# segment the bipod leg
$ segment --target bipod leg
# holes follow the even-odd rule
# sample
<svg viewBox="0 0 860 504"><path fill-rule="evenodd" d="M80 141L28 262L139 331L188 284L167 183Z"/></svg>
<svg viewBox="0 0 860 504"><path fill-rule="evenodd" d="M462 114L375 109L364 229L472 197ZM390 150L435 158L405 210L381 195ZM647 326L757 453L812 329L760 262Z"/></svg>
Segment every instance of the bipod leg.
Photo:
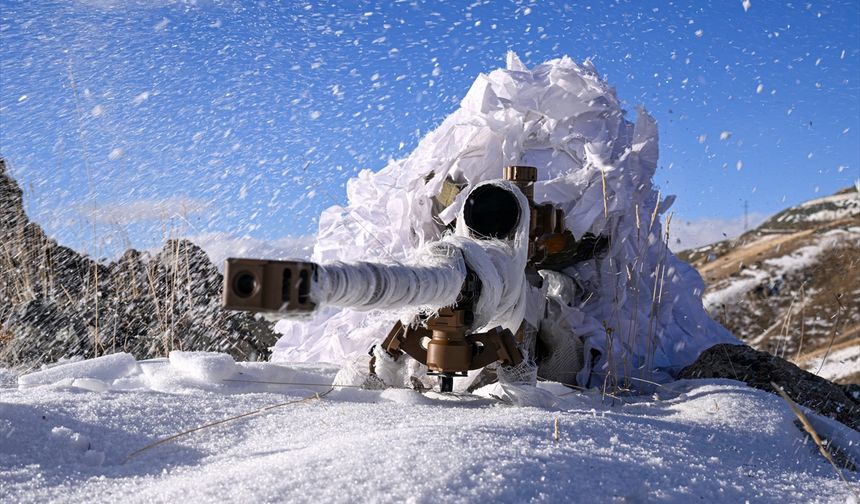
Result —
<svg viewBox="0 0 860 504"><path fill-rule="evenodd" d="M453 375L447 374L439 374L439 380L440 392L444 393L453 391Z"/></svg>

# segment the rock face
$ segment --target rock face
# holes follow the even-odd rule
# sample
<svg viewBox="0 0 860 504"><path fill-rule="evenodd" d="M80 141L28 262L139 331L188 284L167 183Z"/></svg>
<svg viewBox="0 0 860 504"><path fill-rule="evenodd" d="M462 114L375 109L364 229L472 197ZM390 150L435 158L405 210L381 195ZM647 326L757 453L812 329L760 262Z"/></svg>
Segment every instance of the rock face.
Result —
<svg viewBox="0 0 860 504"><path fill-rule="evenodd" d="M744 345L719 344L712 347L702 353L695 363L682 370L678 378L721 378L738 380L758 389L774 392L771 382L776 383L796 402L827 416L835 419L856 430L860 430L860 385L839 385L808 372L780 358Z"/></svg>
<svg viewBox="0 0 860 504"><path fill-rule="evenodd" d="M22 192L14 180L7 174L4 161L0 158L0 366L28 366L72 356L92 357L118 351L130 352L139 359L166 355L171 349L217 351L226 352L241 360L266 359L278 337L269 324L248 314L225 311L220 306L221 275L200 248L186 240L171 240L155 255L129 250L119 260L107 264L95 261L55 242L37 224L30 222L24 210Z"/></svg>

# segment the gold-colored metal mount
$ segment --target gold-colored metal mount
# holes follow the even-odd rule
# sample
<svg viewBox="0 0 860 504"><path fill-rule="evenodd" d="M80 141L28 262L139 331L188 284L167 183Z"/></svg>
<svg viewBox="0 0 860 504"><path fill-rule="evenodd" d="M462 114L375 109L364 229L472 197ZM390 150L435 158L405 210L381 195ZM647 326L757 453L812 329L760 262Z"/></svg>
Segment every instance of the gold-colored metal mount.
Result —
<svg viewBox="0 0 860 504"><path fill-rule="evenodd" d="M449 177L444 180L439 194L435 197L442 209L446 208L452 204L465 185L466 184L457 184Z"/></svg>
<svg viewBox="0 0 860 504"><path fill-rule="evenodd" d="M516 165L503 167L503 178L514 183L523 193L528 200L530 209L530 222L528 252L530 263L537 264L556 251L547 248L545 244L550 243L557 244L563 241L562 236L565 232L564 217L564 211L551 203L537 204L534 200L534 184L537 180L538 171L536 167ZM557 246L553 248L561 248Z"/></svg>
<svg viewBox="0 0 860 504"><path fill-rule="evenodd" d="M472 345L466 341L466 333L468 326L465 321L466 311L449 308L442 308L437 316L430 318L427 322L427 327L431 332L431 338L427 343L427 360L426 365L431 372L463 372L469 370L472 361L473 353Z"/></svg>
<svg viewBox="0 0 860 504"><path fill-rule="evenodd" d="M257 312L309 312L314 310L316 306L309 298L311 282L317 273L317 265L311 262L299 261L277 261L250 259L230 258L226 260L224 272L223 305L227 309Z"/></svg>
<svg viewBox="0 0 860 504"><path fill-rule="evenodd" d="M517 348L517 342L511 331L497 327L488 332L467 334L468 326L465 322L466 310L455 307L441 309L438 315L427 320L425 326L409 328L397 322L381 345L390 354L395 357L405 353L428 367L430 373L445 375L464 375L468 370L478 369L499 360L506 365L515 365L522 362L522 356Z"/></svg>
<svg viewBox="0 0 860 504"><path fill-rule="evenodd" d="M528 166L515 165L513 166L505 166L503 169L503 178L514 183L531 202L534 197L534 184L537 180L537 176L538 172L536 167Z"/></svg>

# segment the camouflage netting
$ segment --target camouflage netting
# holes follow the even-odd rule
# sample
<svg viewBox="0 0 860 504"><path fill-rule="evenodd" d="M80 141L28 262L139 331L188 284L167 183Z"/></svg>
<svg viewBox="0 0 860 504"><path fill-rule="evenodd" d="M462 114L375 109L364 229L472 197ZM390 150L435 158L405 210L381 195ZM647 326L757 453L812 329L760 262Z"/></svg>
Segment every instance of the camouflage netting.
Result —
<svg viewBox="0 0 860 504"><path fill-rule="evenodd" d="M577 241L591 235L609 238L606 253L571 265L561 271L574 284L554 294L552 335L540 327L543 340L555 340L549 351L563 351L540 362L539 376L588 387L615 382L625 386L668 380L712 344L738 342L707 314L700 303L704 285L698 273L668 250L661 218L674 198L663 198L653 183L658 157L657 124L643 109L638 111L634 122L628 119L614 90L588 61L578 64L566 57L528 68L511 52L506 68L479 75L457 109L423 139L411 154L374 172L365 169L347 183L348 205L328 208L321 216L313 257L316 262L405 260L427 243L446 238L469 193L477 184L501 178L504 165L532 165L540 172L534 191L536 202L551 202L564 210L565 224ZM397 314L344 309L323 311L311 319L283 321L277 328L284 334L275 348L274 361L342 361L359 356L386 335ZM508 327L517 327L525 314L505 313ZM452 186L460 189L451 199L442 194Z"/></svg>

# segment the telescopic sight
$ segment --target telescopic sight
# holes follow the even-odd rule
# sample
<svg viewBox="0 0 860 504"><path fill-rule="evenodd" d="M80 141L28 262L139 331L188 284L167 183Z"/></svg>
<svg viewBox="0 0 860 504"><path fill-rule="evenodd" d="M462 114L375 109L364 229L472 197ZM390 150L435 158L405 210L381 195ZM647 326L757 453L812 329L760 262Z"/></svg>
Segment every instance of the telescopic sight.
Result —
<svg viewBox="0 0 860 504"><path fill-rule="evenodd" d="M512 192L494 185L484 185L477 188L471 192L465 204L464 213L465 222L468 227L477 238L484 238L507 239L512 237L519 222L520 210L518 201Z"/></svg>

